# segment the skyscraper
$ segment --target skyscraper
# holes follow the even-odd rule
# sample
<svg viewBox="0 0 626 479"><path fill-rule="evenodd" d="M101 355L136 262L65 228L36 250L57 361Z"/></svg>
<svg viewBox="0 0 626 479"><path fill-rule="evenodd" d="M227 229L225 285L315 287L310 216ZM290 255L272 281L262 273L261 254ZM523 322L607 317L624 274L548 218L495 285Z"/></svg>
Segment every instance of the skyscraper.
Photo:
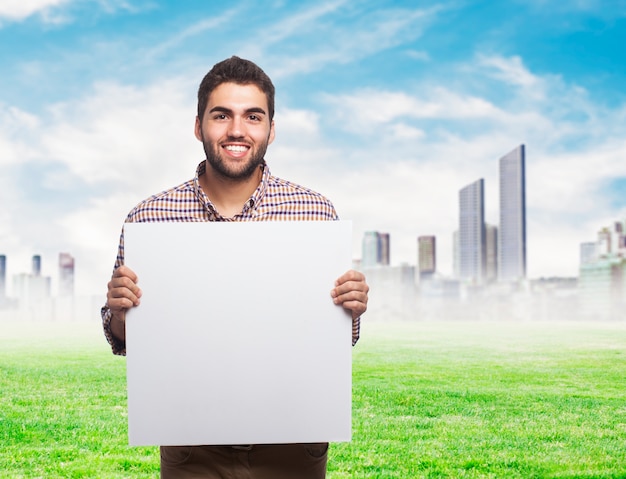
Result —
<svg viewBox="0 0 626 479"><path fill-rule="evenodd" d="M420 279L428 279L432 277L436 271L436 240L435 236L420 236L418 239L418 255L419 273Z"/></svg>
<svg viewBox="0 0 626 479"><path fill-rule="evenodd" d="M460 264L459 231L457 228L453 233L452 243L453 245L453 276L456 278L460 278Z"/></svg>
<svg viewBox="0 0 626 479"><path fill-rule="evenodd" d="M499 257L498 268L500 281L518 281L526 278L526 216L525 193L525 146L521 145L499 160L500 210L500 221L498 239L498 253Z"/></svg>
<svg viewBox="0 0 626 479"><path fill-rule="evenodd" d="M39 255L34 255L32 258L32 275L35 276L40 276L41 274L41 256Z"/></svg>
<svg viewBox="0 0 626 479"><path fill-rule="evenodd" d="M390 263L390 237L389 233L379 233L380 248L379 251L379 264L388 266Z"/></svg>
<svg viewBox="0 0 626 479"><path fill-rule="evenodd" d="M42 262L40 254L32 256L32 270L31 274L23 273L13 276L13 292L22 307L27 304L33 304L50 298L51 284L51 278L48 276L42 276L41 271Z"/></svg>
<svg viewBox="0 0 626 479"><path fill-rule="evenodd" d="M0 255L0 304L6 297L6 255Z"/></svg>
<svg viewBox="0 0 626 479"><path fill-rule="evenodd" d="M380 233L376 231L370 231L364 233L362 244L362 252L361 267L364 268L372 267L380 265L390 265L390 235L387 233Z"/></svg>
<svg viewBox="0 0 626 479"><path fill-rule="evenodd" d="M498 229L495 225L486 224L486 263L485 278L487 282L492 282L496 280L498 276L497 272L498 270L498 246L497 241L498 233Z"/></svg>
<svg viewBox="0 0 626 479"><path fill-rule="evenodd" d="M380 240L379 233L375 231L369 231L364 233L362 244L362 252L361 267L364 268L373 267L379 264L380 250Z"/></svg>
<svg viewBox="0 0 626 479"><path fill-rule="evenodd" d="M460 190L459 195L459 233L458 237L459 245L459 275L460 279L476 284L481 284L485 278L486 258L486 241L484 211L484 180L480 179Z"/></svg>
<svg viewBox="0 0 626 479"><path fill-rule="evenodd" d="M584 264L589 263L595 260L597 256L596 252L598 248L596 242L585 242L580 244L580 265Z"/></svg>
<svg viewBox="0 0 626 479"><path fill-rule="evenodd" d="M74 259L69 253L59 253L59 296L72 296L74 292Z"/></svg>

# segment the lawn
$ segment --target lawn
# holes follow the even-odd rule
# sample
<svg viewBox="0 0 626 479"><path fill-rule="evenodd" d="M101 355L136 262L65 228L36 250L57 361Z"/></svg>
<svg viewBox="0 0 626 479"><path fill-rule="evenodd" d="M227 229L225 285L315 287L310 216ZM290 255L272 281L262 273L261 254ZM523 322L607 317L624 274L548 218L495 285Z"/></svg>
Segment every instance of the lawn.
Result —
<svg viewBox="0 0 626 479"><path fill-rule="evenodd" d="M442 322L364 323L361 342L354 348L353 383L353 442L331 445L328 478L626 478L626 323L551 322L540 323ZM0 321L0 478L158 478L158 448L128 448L127 444L124 358L111 356L97 323L14 323Z"/></svg>

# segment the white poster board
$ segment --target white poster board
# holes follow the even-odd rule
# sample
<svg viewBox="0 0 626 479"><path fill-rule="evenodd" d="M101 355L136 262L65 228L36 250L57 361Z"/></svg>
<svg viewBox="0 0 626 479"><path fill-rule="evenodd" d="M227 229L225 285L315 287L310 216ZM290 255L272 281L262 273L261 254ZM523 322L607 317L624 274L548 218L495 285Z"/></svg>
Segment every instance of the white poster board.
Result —
<svg viewBox="0 0 626 479"><path fill-rule="evenodd" d="M126 325L129 444L136 445L244 444L349 441L351 436L351 315L333 302L330 293L336 279L351 267L351 222L341 221L307 222L131 223L125 225L125 264L137 273L143 294L140 305L128 312Z"/></svg>

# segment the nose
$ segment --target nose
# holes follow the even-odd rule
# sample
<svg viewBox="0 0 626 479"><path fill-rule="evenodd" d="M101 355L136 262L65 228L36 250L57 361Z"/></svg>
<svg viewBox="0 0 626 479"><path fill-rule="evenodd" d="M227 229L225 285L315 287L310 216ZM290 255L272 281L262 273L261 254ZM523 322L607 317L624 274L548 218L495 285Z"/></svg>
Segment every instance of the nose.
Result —
<svg viewBox="0 0 626 479"><path fill-rule="evenodd" d="M241 138L245 136L245 128L243 119L239 116L234 116L230 122L228 132L228 136L232 138Z"/></svg>

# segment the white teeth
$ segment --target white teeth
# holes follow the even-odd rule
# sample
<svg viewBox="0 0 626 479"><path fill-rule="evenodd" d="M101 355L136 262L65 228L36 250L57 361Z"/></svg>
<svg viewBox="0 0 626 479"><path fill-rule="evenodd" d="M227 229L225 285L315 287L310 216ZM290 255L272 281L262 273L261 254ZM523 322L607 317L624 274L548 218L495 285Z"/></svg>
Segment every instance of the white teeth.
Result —
<svg viewBox="0 0 626 479"><path fill-rule="evenodd" d="M229 145L224 148L228 150L228 151L237 152L243 152L247 151L248 148L245 146L233 145Z"/></svg>

